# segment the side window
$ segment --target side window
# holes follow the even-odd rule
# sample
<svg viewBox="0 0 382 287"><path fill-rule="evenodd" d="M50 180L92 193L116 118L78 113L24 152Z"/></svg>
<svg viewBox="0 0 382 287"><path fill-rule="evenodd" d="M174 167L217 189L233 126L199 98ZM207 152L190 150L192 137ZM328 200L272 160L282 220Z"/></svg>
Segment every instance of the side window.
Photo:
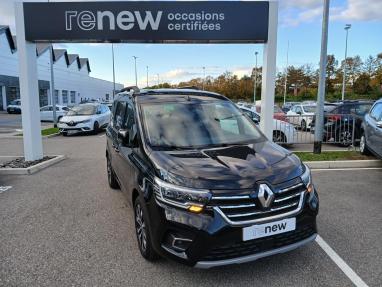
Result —
<svg viewBox="0 0 382 287"><path fill-rule="evenodd" d="M114 127L118 130L123 128L124 119L126 108L126 102L120 101L118 102L117 102L114 115L113 122Z"/></svg>
<svg viewBox="0 0 382 287"><path fill-rule="evenodd" d="M297 106L299 107L296 107L295 111L296 113L300 113L301 115L302 111L301 107Z"/></svg>
<svg viewBox="0 0 382 287"><path fill-rule="evenodd" d="M135 122L135 117L134 110L131 104L129 103L127 106L127 108L124 127L125 128L128 130L130 130L132 129Z"/></svg>
<svg viewBox="0 0 382 287"><path fill-rule="evenodd" d="M381 121L382 119L382 103L379 103L375 105L372 110L370 114L370 115L373 119L377 121Z"/></svg>
<svg viewBox="0 0 382 287"><path fill-rule="evenodd" d="M356 107L356 109L355 113L360 116L363 116L370 110L371 106L372 105L366 104L361 104Z"/></svg>
<svg viewBox="0 0 382 287"><path fill-rule="evenodd" d="M53 107L51 105L48 110L51 111L53 111ZM57 110L57 109L56 108L56 110Z"/></svg>
<svg viewBox="0 0 382 287"><path fill-rule="evenodd" d="M44 107L40 109L40 111L45 112L45 111L49 111L49 107Z"/></svg>

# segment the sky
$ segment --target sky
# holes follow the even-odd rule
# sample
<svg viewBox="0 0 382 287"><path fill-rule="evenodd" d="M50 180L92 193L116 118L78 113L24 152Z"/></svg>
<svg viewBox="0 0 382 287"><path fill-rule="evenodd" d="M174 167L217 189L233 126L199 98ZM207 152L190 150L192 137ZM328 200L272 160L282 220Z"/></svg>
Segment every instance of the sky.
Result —
<svg viewBox="0 0 382 287"><path fill-rule="evenodd" d="M156 85L159 79L160 83L167 82L173 84L199 77L203 77L203 66L206 76L215 77L227 71L239 76L248 75L255 64L255 52L259 52L258 57L258 66L262 64L263 45L259 44L114 44L116 81L125 85L135 85L134 62L133 56L137 56L138 86L146 86L146 66L149 71L149 85ZM339 61L343 60L345 48L345 23L353 25L349 31L348 56L360 55L364 59L370 55L375 56L382 52L382 0L332 0L330 7L329 37L328 42L328 54L334 54ZM289 41L289 65L298 66L308 64L318 67L320 55L321 31L321 24L323 9L323 0L279 0L279 16L277 58L277 71L285 70ZM108 80L112 80L112 67L111 44L96 44L54 44L58 48L65 48L70 53L89 58L92 72L91 76ZM16 0L0 0L0 25L10 25L12 33L15 33L13 4Z"/></svg>

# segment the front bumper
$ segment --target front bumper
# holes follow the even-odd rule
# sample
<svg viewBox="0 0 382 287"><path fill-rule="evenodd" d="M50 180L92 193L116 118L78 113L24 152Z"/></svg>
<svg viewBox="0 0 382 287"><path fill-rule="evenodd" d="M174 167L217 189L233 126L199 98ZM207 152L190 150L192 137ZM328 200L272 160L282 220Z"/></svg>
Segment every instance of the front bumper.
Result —
<svg viewBox="0 0 382 287"><path fill-rule="evenodd" d="M162 256L190 266L201 268L207 268L232 264L237 264L256 260L260 258L289 251L304 245L314 240L317 234L316 219L318 212L318 197L315 191L313 195L309 194L305 195L303 207L297 215L283 217L286 218L296 217L296 230L271 236L247 241L243 241L242 236L242 228L251 225L239 226L232 226L216 211L210 214L193 214L167 207L158 205L154 198L150 199L146 207L149 209L150 223L150 228L154 249ZM174 248L174 241L178 238L187 240L183 249ZM314 196L316 204L309 204Z"/></svg>
<svg viewBox="0 0 382 287"><path fill-rule="evenodd" d="M92 130L93 128L93 127L91 122L87 123L77 123L74 125L68 125L68 123L65 123L59 122L58 125L57 125L61 133L62 132L67 132L71 131L76 132L74 131L81 132L87 132Z"/></svg>

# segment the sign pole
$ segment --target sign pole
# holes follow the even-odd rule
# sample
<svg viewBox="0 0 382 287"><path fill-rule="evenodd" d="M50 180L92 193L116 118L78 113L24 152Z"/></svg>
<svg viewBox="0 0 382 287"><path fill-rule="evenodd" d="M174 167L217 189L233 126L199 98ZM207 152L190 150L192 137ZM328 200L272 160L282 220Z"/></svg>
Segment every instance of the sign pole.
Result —
<svg viewBox="0 0 382 287"><path fill-rule="evenodd" d="M277 38L278 14L278 1L269 1L269 17L268 38L268 42L264 45L263 62L262 83L261 106L261 114L260 129L270 141L273 137L273 118L274 108L275 86L276 62Z"/></svg>
<svg viewBox="0 0 382 287"><path fill-rule="evenodd" d="M322 25L321 53L320 60L320 67L319 80L317 100L316 115L316 124L314 134L314 148L313 153L317 154L321 153L322 142L323 136L324 114L325 89L326 83L326 75L327 55L328 33L329 11L330 0L324 0L324 7Z"/></svg>
<svg viewBox="0 0 382 287"><path fill-rule="evenodd" d="M24 156L26 161L38 160L43 158L43 152L41 130L40 113L37 72L36 43L27 42L25 39L24 12L22 2L15 2L15 9L16 29L17 37L17 50L19 62L19 73L20 93L22 113L23 142L24 146Z"/></svg>

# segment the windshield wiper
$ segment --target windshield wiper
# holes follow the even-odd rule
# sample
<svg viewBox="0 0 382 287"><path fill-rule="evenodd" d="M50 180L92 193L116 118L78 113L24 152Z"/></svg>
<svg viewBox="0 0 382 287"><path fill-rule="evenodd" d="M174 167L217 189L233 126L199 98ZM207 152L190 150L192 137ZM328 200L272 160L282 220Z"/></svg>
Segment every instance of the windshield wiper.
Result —
<svg viewBox="0 0 382 287"><path fill-rule="evenodd" d="M220 118L214 118L214 120L220 122L220 121L234 118L241 116L243 116L243 114L237 114L239 115L234 115L223 118L218 119Z"/></svg>

